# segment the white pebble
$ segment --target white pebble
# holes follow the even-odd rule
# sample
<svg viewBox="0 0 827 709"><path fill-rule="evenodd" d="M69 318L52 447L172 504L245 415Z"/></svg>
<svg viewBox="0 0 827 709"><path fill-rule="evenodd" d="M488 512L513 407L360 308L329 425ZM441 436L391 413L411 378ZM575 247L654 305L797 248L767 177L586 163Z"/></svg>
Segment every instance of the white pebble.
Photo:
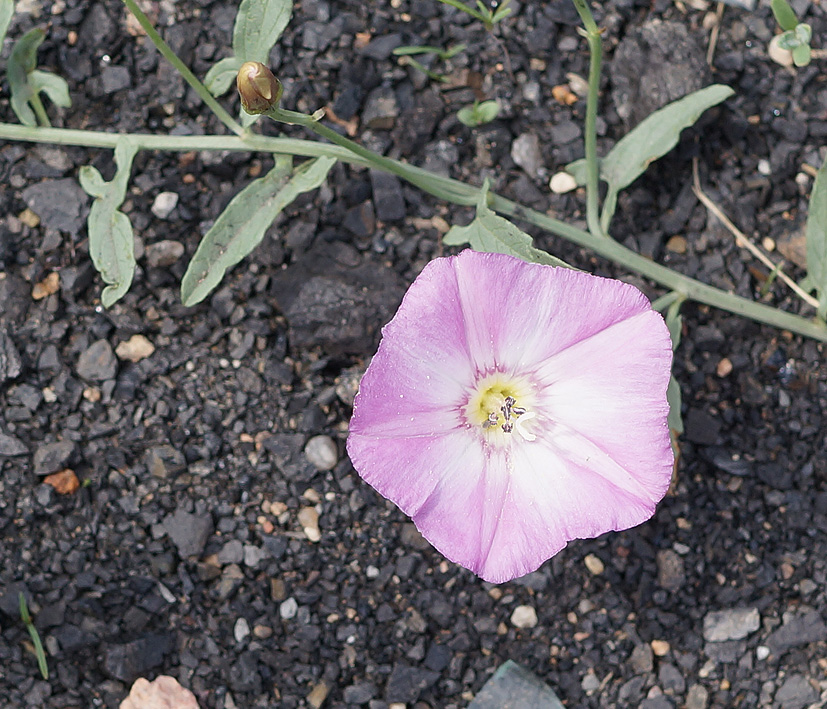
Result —
<svg viewBox="0 0 827 709"><path fill-rule="evenodd" d="M295 598L291 597L281 603L279 610L281 618L286 620L294 618L296 616L298 609L298 604Z"/></svg>
<svg viewBox="0 0 827 709"><path fill-rule="evenodd" d="M549 185L552 192L556 194L563 194L574 190L577 186L577 182L574 176L564 171L555 174L551 179Z"/></svg>
<svg viewBox="0 0 827 709"><path fill-rule="evenodd" d="M588 570L594 575L599 575L603 573L604 569L604 565L602 561L596 556L591 553L584 558L584 562Z"/></svg>
<svg viewBox="0 0 827 709"><path fill-rule="evenodd" d="M770 654L770 649L766 646L761 645L756 648L756 659L760 661L765 660Z"/></svg>
<svg viewBox="0 0 827 709"><path fill-rule="evenodd" d="M768 160L763 158L758 161L757 170L761 175L768 176L771 174L771 166Z"/></svg>
<svg viewBox="0 0 827 709"><path fill-rule="evenodd" d="M515 608L511 616L511 622L515 627L523 629L532 628L536 626L538 622L538 619L536 611L532 606L522 605Z"/></svg>
<svg viewBox="0 0 827 709"><path fill-rule="evenodd" d="M332 470L339 461L338 448L334 440L328 436L324 435L319 435L310 438L305 447L305 455L308 461L320 471Z"/></svg>
<svg viewBox="0 0 827 709"><path fill-rule="evenodd" d="M234 628L234 636L236 641L240 643L250 635L250 628L248 623L245 618L241 617L236 622Z"/></svg>
<svg viewBox="0 0 827 709"><path fill-rule="evenodd" d="M372 565L367 566L365 573L368 579L374 579L378 577L381 571L376 567Z"/></svg>
<svg viewBox="0 0 827 709"><path fill-rule="evenodd" d="M160 219L166 219L176 207L178 202L179 197L177 193L167 191L159 193L156 197L151 208L151 212Z"/></svg>

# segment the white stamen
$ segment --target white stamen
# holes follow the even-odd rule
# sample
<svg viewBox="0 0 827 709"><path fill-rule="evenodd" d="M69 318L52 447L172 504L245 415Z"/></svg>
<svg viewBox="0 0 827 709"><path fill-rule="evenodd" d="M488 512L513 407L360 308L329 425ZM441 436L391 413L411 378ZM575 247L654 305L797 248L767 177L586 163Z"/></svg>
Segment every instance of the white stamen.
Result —
<svg viewBox="0 0 827 709"><path fill-rule="evenodd" d="M536 440L536 436L523 428L523 424L527 421L536 417L535 412L526 412L515 420L515 427L517 432L528 442Z"/></svg>

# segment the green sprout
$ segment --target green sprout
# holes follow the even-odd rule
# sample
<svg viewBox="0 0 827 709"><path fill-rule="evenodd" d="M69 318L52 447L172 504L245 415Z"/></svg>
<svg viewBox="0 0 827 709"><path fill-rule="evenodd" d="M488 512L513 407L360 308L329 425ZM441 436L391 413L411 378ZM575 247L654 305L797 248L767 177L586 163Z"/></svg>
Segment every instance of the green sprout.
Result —
<svg viewBox="0 0 827 709"><path fill-rule="evenodd" d="M471 128L486 124L494 120L497 116L499 112L499 106L495 100L487 100L482 102L476 101L472 105L464 107L458 111L457 116L458 120L465 125Z"/></svg>
<svg viewBox="0 0 827 709"><path fill-rule="evenodd" d="M451 6L464 12L470 16L482 22L487 31L491 31L494 27L497 24L510 14L512 10L508 6L511 0L504 0L500 3L492 2L494 9L486 5L480 0L476 0L476 8L465 4L459 0L438 0L444 4Z"/></svg>
<svg viewBox="0 0 827 709"><path fill-rule="evenodd" d="M414 55L434 54L441 61L447 61L465 49L466 44L459 44L444 50L438 47L430 46L405 46L397 48L393 52L394 55L400 57L400 64L403 63L412 66L426 75L433 80L443 83L447 82L448 78L444 75L433 71L426 67L420 62L413 58Z"/></svg>
<svg viewBox="0 0 827 709"><path fill-rule="evenodd" d="M793 9L786 0L772 0L771 5L773 13L778 24L784 32L780 36L778 40L778 46L791 52L794 64L798 67L803 67L809 65L811 58L811 50L810 43L812 35L811 25L799 21Z"/></svg>
<svg viewBox="0 0 827 709"><path fill-rule="evenodd" d="M33 624L24 595L21 591L19 594L19 610L21 619L26 626L32 641L40 672L44 680L48 680L49 676L49 672L44 650L37 630Z"/></svg>

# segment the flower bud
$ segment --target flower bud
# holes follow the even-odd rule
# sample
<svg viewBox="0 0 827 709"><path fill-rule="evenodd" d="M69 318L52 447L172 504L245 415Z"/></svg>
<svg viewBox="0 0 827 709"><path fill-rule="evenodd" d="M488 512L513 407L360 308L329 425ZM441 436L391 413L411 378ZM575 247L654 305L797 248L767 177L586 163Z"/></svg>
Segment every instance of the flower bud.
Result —
<svg viewBox="0 0 827 709"><path fill-rule="evenodd" d="M237 77L237 87L241 100L242 107L247 113L255 115L264 113L277 106L281 98L283 90L281 83L265 65L259 62L246 62L240 68Z"/></svg>

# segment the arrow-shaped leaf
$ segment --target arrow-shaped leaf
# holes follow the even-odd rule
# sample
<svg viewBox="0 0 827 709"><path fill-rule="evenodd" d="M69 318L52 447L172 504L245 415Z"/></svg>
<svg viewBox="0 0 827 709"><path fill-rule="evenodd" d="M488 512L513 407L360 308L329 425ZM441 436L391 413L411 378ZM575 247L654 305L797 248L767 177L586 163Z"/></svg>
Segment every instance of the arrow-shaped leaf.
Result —
<svg viewBox="0 0 827 709"><path fill-rule="evenodd" d="M565 262L533 246L532 238L509 221L493 212L487 205L488 181L486 179L476 206L476 214L474 220L467 226L453 226L443 238L444 245L461 245L467 242L475 251L506 254L517 257L529 262L558 266L569 267Z"/></svg>
<svg viewBox="0 0 827 709"><path fill-rule="evenodd" d="M101 303L108 309L129 290L134 274L136 264L134 256L134 235L129 217L118 209L124 200L133 159L138 147L126 137L120 137L115 149L116 174L111 182L106 182L95 167L83 166L79 173L79 181L84 191L95 198L87 220L90 254L95 267L107 285L101 295Z"/></svg>
<svg viewBox="0 0 827 709"><path fill-rule="evenodd" d="M292 162L289 156L279 156L276 161L275 167L265 176L254 181L234 197L201 241L182 280L181 295L183 304L190 307L201 301L220 282L227 270L247 256L261 241L267 229L279 213L299 195L320 186L335 162L334 158L322 157L307 162L297 169L291 179Z"/></svg>
<svg viewBox="0 0 827 709"><path fill-rule="evenodd" d="M806 238L808 280L816 290L819 301L818 313L823 320L827 314L827 162L817 172L809 202Z"/></svg>

